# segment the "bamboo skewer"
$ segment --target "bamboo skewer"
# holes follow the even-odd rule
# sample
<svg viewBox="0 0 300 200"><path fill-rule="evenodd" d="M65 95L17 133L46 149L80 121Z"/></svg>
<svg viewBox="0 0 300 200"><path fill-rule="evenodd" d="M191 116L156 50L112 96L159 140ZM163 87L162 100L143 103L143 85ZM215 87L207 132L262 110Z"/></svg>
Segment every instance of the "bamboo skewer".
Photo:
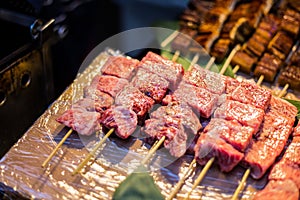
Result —
<svg viewBox="0 0 300 200"><path fill-rule="evenodd" d="M111 129L110 129L100 141L86 157L77 167L73 172L72 175L74 175L78 173L87 163L92 157L94 157L97 152L97 151L108 138L114 131L114 128L113 128Z"/></svg>
<svg viewBox="0 0 300 200"><path fill-rule="evenodd" d="M187 194L185 198L185 199L189 199L189 197L194 189L198 186L205 176L209 169L213 163L215 159L215 157L212 157L206 164L203 169L202 169L200 173L194 182L194 183L191 189Z"/></svg>
<svg viewBox="0 0 300 200"><path fill-rule="evenodd" d="M256 84L259 86L260 86L263 81L264 77L264 75L261 75L258 80Z"/></svg>
<svg viewBox="0 0 300 200"><path fill-rule="evenodd" d="M188 169L185 172L182 177L176 185L174 189L166 199L166 200L170 200L174 198L178 192L180 188L181 188L184 183L184 182L188 175L190 171L194 169L196 166L196 159L193 159L189 166L188 165Z"/></svg>
<svg viewBox="0 0 300 200"><path fill-rule="evenodd" d="M237 73L237 71L241 68L239 67L241 66L237 65L233 68L232 72L235 74Z"/></svg>
<svg viewBox="0 0 300 200"><path fill-rule="evenodd" d="M175 31L167 37L161 44L161 47L166 47L171 41L175 39L175 38L179 33L179 31Z"/></svg>
<svg viewBox="0 0 300 200"><path fill-rule="evenodd" d="M152 147L146 156L141 162L142 165L145 165L147 162L157 150L165 140L166 137L164 136L153 146Z"/></svg>
<svg viewBox="0 0 300 200"><path fill-rule="evenodd" d="M243 189L245 185L247 179L250 174L251 170L249 167L245 172L240 182L233 195L231 199L231 200L235 200L237 199L239 194Z"/></svg>
<svg viewBox="0 0 300 200"><path fill-rule="evenodd" d="M289 89L289 84L286 84L282 90L280 92L278 96L280 98L281 98L286 94L288 87Z"/></svg>
<svg viewBox="0 0 300 200"><path fill-rule="evenodd" d="M172 61L175 62L178 58L180 54L180 51L178 50L176 50L172 58Z"/></svg>
<svg viewBox="0 0 300 200"><path fill-rule="evenodd" d="M205 68L207 70L209 70L212 66L213 65L216 58L215 57L211 57Z"/></svg>
<svg viewBox="0 0 300 200"><path fill-rule="evenodd" d="M66 140L71 134L73 130L71 128L62 139L57 145L55 148L50 154L44 162L43 161L42 167L45 167L52 158L57 152L58 150Z"/></svg>
<svg viewBox="0 0 300 200"><path fill-rule="evenodd" d="M189 191L187 196L185 199L189 198L189 196L191 193L199 184L203 179L206 174L213 163L215 159L213 156L206 164L201 171L194 183L191 190ZM184 183L185 179L186 179L186 175L190 169L192 169L196 167L197 166L193 164L196 163L196 159L193 159L188 168L189 170L188 169L182 178L181 178L167 199L172 199L178 192ZM223 72L224 74L229 65L231 60L235 53L240 47L237 46L235 49L236 50L232 53L231 51L231 56L228 60L228 62L226 62L222 68L223 70ZM213 63L214 65L215 57L211 57L205 68L207 70L208 70L212 67Z"/></svg>
<svg viewBox="0 0 300 200"><path fill-rule="evenodd" d="M241 47L239 44L237 45L236 45L229 55L227 59L224 64L219 73L222 75L224 74L230 63L233 57L236 53Z"/></svg>

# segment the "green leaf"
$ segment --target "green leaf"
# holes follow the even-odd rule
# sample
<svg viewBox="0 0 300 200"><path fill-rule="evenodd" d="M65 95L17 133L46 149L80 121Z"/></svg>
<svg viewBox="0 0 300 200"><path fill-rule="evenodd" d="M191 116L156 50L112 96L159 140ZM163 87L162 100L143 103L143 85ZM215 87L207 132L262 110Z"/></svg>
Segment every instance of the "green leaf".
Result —
<svg viewBox="0 0 300 200"><path fill-rule="evenodd" d="M300 120L300 101L294 100L283 98L285 100L292 104L296 107L298 111L297 115L297 119Z"/></svg>
<svg viewBox="0 0 300 200"><path fill-rule="evenodd" d="M154 180L147 171L146 168L141 166L138 170L140 172L135 172L129 175L124 181L120 183L118 187L114 193L113 198L115 200L142 200L140 199L147 200L164 200L164 198L161 194L158 188L155 184Z"/></svg>

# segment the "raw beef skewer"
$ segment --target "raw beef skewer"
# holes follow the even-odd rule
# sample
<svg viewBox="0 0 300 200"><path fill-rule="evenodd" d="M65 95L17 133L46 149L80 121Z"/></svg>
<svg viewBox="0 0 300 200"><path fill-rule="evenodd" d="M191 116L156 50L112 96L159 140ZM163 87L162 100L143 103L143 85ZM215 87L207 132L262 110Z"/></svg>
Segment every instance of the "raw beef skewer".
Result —
<svg viewBox="0 0 300 200"><path fill-rule="evenodd" d="M221 77L217 77L217 74L211 75L209 79L210 79L212 84L213 80L222 80L226 81L222 83L222 81L218 84L213 87L208 87L209 86L209 85L205 80L205 78L203 81L203 75L201 80L201 74L203 74L208 73L203 70L204 69L198 68L191 68L191 69L188 73L187 72L183 78L184 81L194 85L197 85L201 87L207 88L207 87L213 92L217 94L221 94L225 92L225 83L229 85L227 90L229 90L226 92L232 92L236 86L239 82L238 81L234 79L230 79L227 77L226 78L219 75ZM213 163L215 157L211 157L209 161L206 160L207 164L202 171L198 178L202 179L212 163ZM181 187L184 182L183 180L180 180L173 191L169 197L169 199L173 198ZM243 143L239 143L237 139L231 138L227 136L229 140L233 142L236 141L235 145L239 146ZM251 131L248 134L251 138L254 131L255 130L249 127ZM240 94L237 92L233 95L231 96L237 96L234 98L239 98ZM245 95L250 99L255 92L253 92L253 94L248 93L248 95ZM243 83L244 88L248 88L250 85L246 85L246 83ZM202 181L198 179L199 182L195 181L195 182L194 186L196 183L197 185ZM257 106L262 106L254 102L250 102ZM189 165L189 169L192 168L193 162ZM230 125L230 127L234 129L238 127L233 128L234 127ZM203 117L203 115L204 114L200 112L200 116L202 114ZM181 178L185 180L186 177ZM175 96L177 91L174 92ZM218 87L218 90L214 89ZM240 88L236 90L241 90L241 88ZM241 96L239 100L242 100ZM265 102L268 103L268 100ZM232 80L232 82L228 81ZM235 85L235 87L232 86ZM208 116L210 115L209 113Z"/></svg>
<svg viewBox="0 0 300 200"><path fill-rule="evenodd" d="M253 178L257 179L261 178L275 161L282 151L291 133L297 112L296 107L281 99L277 97L272 97L269 108L266 113L262 127L260 130L256 139L250 146L246 151L245 157L241 163L244 166L248 168L244 174L242 179L232 198L236 200L241 190L244 185L247 178L250 173Z"/></svg>
<svg viewBox="0 0 300 200"><path fill-rule="evenodd" d="M72 107L72 108L64 112L57 120L58 122L62 123L71 128L63 138L49 155L45 161L43 162L42 167L45 167L48 163L65 141L71 134L74 129L80 134L86 135L90 135L100 130L100 125L98 122L102 112L113 104L113 97L110 95L117 93L116 88L120 90L129 82L124 78L130 79L137 65L138 61L134 59L128 59L122 56L111 56L108 60L102 70L102 74L107 74L114 75L109 73L115 70L111 70L111 68L119 67L122 62L122 69L117 77L109 76L98 76L94 77L90 86L84 88L84 98L76 102ZM84 126L80 126L77 120L86 122ZM115 89L113 90L109 90L109 87Z"/></svg>
<svg viewBox="0 0 300 200"><path fill-rule="evenodd" d="M265 188L257 193L254 197L255 200L268 198L269 199L293 199L298 200L299 196L300 183L299 179L300 171L299 167L300 161L300 124L298 121L298 125L294 128L293 137L291 143L289 144L280 161L275 164L272 168L268 177L269 181Z"/></svg>
<svg viewBox="0 0 300 200"><path fill-rule="evenodd" d="M169 61L154 53L148 52L146 56L140 61L138 70L136 74L128 85L124 87L124 89L117 94L115 98L115 103L116 107L114 106L104 112L103 116L100 120L101 124L107 128L117 130L117 132L122 132L123 127L128 127L132 132L135 130L136 124L132 123L121 123L119 127L118 120L119 113L123 114L122 111L118 113L118 106L123 106L129 110L133 110L137 117L140 124L143 123L145 117L154 104L155 101L160 102L169 88L171 89L176 88L178 83L181 79L183 72L183 68L181 64L178 64L173 61ZM80 164L73 173L73 175L79 172L82 168L94 154L101 145L97 145L93 150ZM122 138L126 138L131 134L116 134ZM175 54L176 60L179 55ZM161 138L162 142L165 138ZM106 138L102 140L105 140L109 137Z"/></svg>

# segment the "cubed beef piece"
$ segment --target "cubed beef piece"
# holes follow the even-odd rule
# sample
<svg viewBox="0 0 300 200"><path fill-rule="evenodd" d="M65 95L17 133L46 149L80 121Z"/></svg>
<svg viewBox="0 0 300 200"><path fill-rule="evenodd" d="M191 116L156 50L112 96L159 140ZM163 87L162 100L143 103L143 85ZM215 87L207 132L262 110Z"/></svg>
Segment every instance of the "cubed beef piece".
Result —
<svg viewBox="0 0 300 200"><path fill-rule="evenodd" d="M168 90L169 84L169 82L163 78L159 76L158 75L145 70L145 69L140 68L131 82L134 87L138 88L141 92L155 100L156 103L160 103L163 98Z"/></svg>
<svg viewBox="0 0 300 200"><path fill-rule="evenodd" d="M282 158L279 162L275 164L271 171L269 175L269 179L272 180L280 180L289 179L293 180L299 189L300 189L300 178L299 180L300 174L300 137L298 136L294 136L292 141L287 148Z"/></svg>
<svg viewBox="0 0 300 200"><path fill-rule="evenodd" d="M246 126L242 126L240 123L235 120L227 120L216 118L212 118L208 125L207 125L203 131L205 133L213 133L217 134L221 138L238 150L242 152L246 149L252 140L252 137L254 133L254 129L250 127Z"/></svg>
<svg viewBox="0 0 300 200"><path fill-rule="evenodd" d="M256 193L253 199L254 200L267 200L265 199L272 200L277 200L281 199L288 200L298 200L299 198L299 191L297 187L293 181L288 179L284 180L282 180L274 181L274 180L269 182L264 189Z"/></svg>
<svg viewBox="0 0 300 200"><path fill-rule="evenodd" d="M264 119L263 125L258 134L258 137L256 141L252 143L246 151L244 160L241 164L247 167L251 166L251 176L256 179L261 178L275 161L278 156L280 155L286 144L289 136L291 134L293 125L289 119L279 115L277 115L267 112Z"/></svg>
<svg viewBox="0 0 300 200"><path fill-rule="evenodd" d="M213 93L217 94L221 94L225 92L225 84L224 80L221 75L204 69L197 65L194 65L191 69L184 74L183 80L187 83L203 88Z"/></svg>
<svg viewBox="0 0 300 200"><path fill-rule="evenodd" d="M172 118L181 119L180 123L182 123L185 129L187 129L193 133L193 134L197 134L197 133L200 129L202 127L199 120L198 116L193 112L191 108L187 105L176 103L178 104L173 104L171 103L166 106L162 106L157 109L153 112L150 115L151 118L160 119L165 119L170 117Z"/></svg>
<svg viewBox="0 0 300 200"><path fill-rule="evenodd" d="M201 116L207 118L211 116L211 115L214 111L218 103L218 95L212 93L202 88L192 85L181 82L178 88L172 96L172 98L168 97L165 98L177 101L176 100L182 103L188 104L190 106L194 109L195 113L199 113L200 115ZM165 102L166 104L166 100L162 100Z"/></svg>
<svg viewBox="0 0 300 200"><path fill-rule="evenodd" d="M83 108L88 111L94 111L102 113L105 110L113 104L107 104L111 102L102 102L98 101L98 102L90 98L83 98L79 100L74 104L73 103L72 108L79 107Z"/></svg>
<svg viewBox="0 0 300 200"><path fill-rule="evenodd" d="M101 114L98 112L92 112L88 111L84 108L82 107L76 106L67 110L61 115L56 119L59 123L63 124L66 126L71 128L79 134L84 135L90 135L100 130L101 128L99 121Z"/></svg>
<svg viewBox="0 0 300 200"><path fill-rule="evenodd" d="M294 136L300 136L300 124L298 120L298 125L294 128L293 135Z"/></svg>
<svg viewBox="0 0 300 200"><path fill-rule="evenodd" d="M112 105L114 101L112 97L109 94L102 92L96 88L89 86L88 86L84 88L84 95L85 99L91 99L93 102L95 110L99 112L108 108Z"/></svg>
<svg viewBox="0 0 300 200"><path fill-rule="evenodd" d="M169 149L169 151L172 156L179 157L183 155L186 151L191 142L191 140L189 144L188 141L188 136L184 129L183 125L181 124L179 119L173 118L175 119L169 118L167 118L167 120L152 118L145 121L145 125L143 128L143 132L144 132L151 137L155 138L158 140L165 136L166 138L164 142L165 149Z"/></svg>
<svg viewBox="0 0 300 200"><path fill-rule="evenodd" d="M226 86L225 92L228 96L229 95L239 86L241 82L239 80L232 78L228 76L223 76L223 78L225 82L225 88Z"/></svg>
<svg viewBox="0 0 300 200"><path fill-rule="evenodd" d="M128 80L131 80L132 76L134 75L135 71L138 66L139 62L138 60L122 56L112 56L108 58L108 59L105 63L101 69L102 74L107 75L115 76L121 78Z"/></svg>
<svg viewBox="0 0 300 200"><path fill-rule="evenodd" d="M109 110L104 111L100 119L100 123L106 127L106 128L110 129L114 128L114 131L117 136L123 139L125 139L129 137L135 131L137 124L137 116L135 112L123 106L114 106L108 109Z"/></svg>
<svg viewBox="0 0 300 200"><path fill-rule="evenodd" d="M113 97L115 97L117 93L121 91L124 87L124 86L128 85L129 82L125 79L119 78L114 76L106 75L96 75L93 79L89 87L91 87L106 93L112 96Z"/></svg>
<svg viewBox="0 0 300 200"><path fill-rule="evenodd" d="M293 121L295 121L295 117L296 117L298 111L296 107L287 101L277 97L273 96L272 96L269 107L268 109L275 114L276 113L279 115L285 116L286 117Z"/></svg>
<svg viewBox="0 0 300 200"><path fill-rule="evenodd" d="M250 82L250 81L245 80L241 82L241 83L232 93L230 97L230 99L238 101L242 103L249 104L261 109L266 110L268 107L272 96L271 91L268 90L264 88L257 86L254 82Z"/></svg>
<svg viewBox="0 0 300 200"><path fill-rule="evenodd" d="M222 172L228 172L232 170L242 159L244 155L244 154L240 152L227 143L217 135L208 133L202 133L199 138L195 146L195 157L197 161L200 165L205 165L208 161L210 159L213 157L215 158Z"/></svg>
<svg viewBox="0 0 300 200"><path fill-rule="evenodd" d="M140 62L140 66L148 71L156 74L169 81L170 82L170 86L173 90L174 89L176 88L177 84L181 79L183 75L184 71L184 69L182 65L172 61L164 58L159 55L149 51L146 55Z"/></svg>
<svg viewBox="0 0 300 200"><path fill-rule="evenodd" d="M159 139L164 136L166 137L164 144L167 149L169 149L171 155L178 157L182 156L190 145L197 133L201 127L198 117L194 114L190 107L186 105L174 104L168 104L170 105L158 107L155 111L150 114L151 118L146 121L143 130L146 134L153 138Z"/></svg>
<svg viewBox="0 0 300 200"><path fill-rule="evenodd" d="M137 114L140 123L141 122L142 122L145 116L150 110L151 108L154 104L154 100L151 98L143 94L138 88L131 86L133 85L128 85L116 96L115 100L115 104L124 106L132 110Z"/></svg>
<svg viewBox="0 0 300 200"><path fill-rule="evenodd" d="M237 101L227 100L222 105L215 110L214 115L215 118L220 118L228 120L236 120L240 123L245 126L249 126L253 128L255 132L257 132L263 120L264 116L264 111L249 104L245 104Z"/></svg>

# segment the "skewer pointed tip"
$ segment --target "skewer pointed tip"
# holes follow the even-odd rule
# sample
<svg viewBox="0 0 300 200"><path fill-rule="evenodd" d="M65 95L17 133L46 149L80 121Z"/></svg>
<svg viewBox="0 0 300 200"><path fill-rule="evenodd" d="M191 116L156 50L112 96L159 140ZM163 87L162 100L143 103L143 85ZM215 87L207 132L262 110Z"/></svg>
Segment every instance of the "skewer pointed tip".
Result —
<svg viewBox="0 0 300 200"><path fill-rule="evenodd" d="M242 191L245 185L247 179L250 173L251 169L249 167L245 172L239 184L232 197L231 200L237 200L238 197L240 192Z"/></svg>
<svg viewBox="0 0 300 200"><path fill-rule="evenodd" d="M66 140L71 134L73 130L71 128L65 135L62 139L57 145L47 158L43 163L42 166L44 169L48 163L57 152L58 150Z"/></svg>
<svg viewBox="0 0 300 200"><path fill-rule="evenodd" d="M78 166L73 172L72 175L74 175L78 173L88 162L92 157L94 157L97 152L97 151L108 138L114 131L114 128L113 128L111 129L110 129L100 141L96 145L93 149L86 157Z"/></svg>

